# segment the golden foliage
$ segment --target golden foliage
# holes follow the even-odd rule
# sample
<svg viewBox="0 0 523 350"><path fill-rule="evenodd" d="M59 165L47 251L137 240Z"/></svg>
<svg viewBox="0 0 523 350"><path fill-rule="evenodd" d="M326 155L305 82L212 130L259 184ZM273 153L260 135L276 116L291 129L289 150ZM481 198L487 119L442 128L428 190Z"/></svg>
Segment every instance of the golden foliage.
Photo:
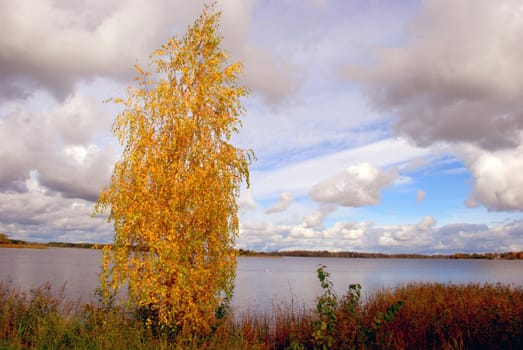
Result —
<svg viewBox="0 0 523 350"><path fill-rule="evenodd" d="M156 74L152 74L137 66L137 87L128 87L128 99L114 99L113 102L123 104L124 108L115 120L113 130L124 148L122 159L116 163L110 185L103 190L95 210L96 214L110 208L109 220L114 223L114 246L105 247L101 279L101 290L107 298L113 297L124 284L128 290L128 306L135 308L151 308L161 325L184 331L209 330L214 321L217 307L232 296L236 265L234 243L238 233L237 199L242 181L249 183L249 165L253 156L253 152L236 148L229 142L232 134L238 132L244 112L240 99L247 94L246 89L236 83L242 67L239 63L226 66L227 55L219 48L221 39L218 32L220 13L214 13L212 6L207 8L188 30L183 39L172 38L150 57L157 68Z"/></svg>

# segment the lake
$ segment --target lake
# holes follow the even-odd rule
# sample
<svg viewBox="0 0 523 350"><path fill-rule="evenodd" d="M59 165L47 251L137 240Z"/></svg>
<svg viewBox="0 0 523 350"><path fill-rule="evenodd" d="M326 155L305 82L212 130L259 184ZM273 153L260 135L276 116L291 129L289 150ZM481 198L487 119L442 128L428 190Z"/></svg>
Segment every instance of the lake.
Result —
<svg viewBox="0 0 523 350"><path fill-rule="evenodd" d="M477 283L500 283L523 287L523 260L466 260L444 259L377 259L343 258L279 257L274 258L258 257L239 257L233 305L236 310L267 309L274 305L292 302L296 305L304 304L311 306L317 296L322 293L316 275L316 270L319 264L326 265L338 295L342 295L350 283L361 283L362 292L367 295L383 288L390 288L410 282ZM65 283L65 297L86 302L94 299L93 293L98 284L98 277L100 265L100 250L70 248L28 249L0 248L0 281L11 283L12 286L28 290L49 281L57 292Z"/></svg>

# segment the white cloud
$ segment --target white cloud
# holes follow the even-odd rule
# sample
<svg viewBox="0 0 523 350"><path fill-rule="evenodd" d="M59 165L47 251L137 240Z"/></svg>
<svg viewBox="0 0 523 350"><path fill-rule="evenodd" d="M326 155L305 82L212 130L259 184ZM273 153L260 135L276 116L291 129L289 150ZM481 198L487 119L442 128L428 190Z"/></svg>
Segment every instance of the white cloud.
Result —
<svg viewBox="0 0 523 350"><path fill-rule="evenodd" d="M391 139L382 140L354 148L286 165L273 170L257 171L251 172L252 184L252 191L257 198L268 196L287 191L297 194L305 194L322 178L345 171L348 166L361 163L368 162L380 167L385 167L407 162L416 157L429 153L429 150L415 147L403 139Z"/></svg>
<svg viewBox="0 0 523 350"><path fill-rule="evenodd" d="M147 65L150 54L164 43L171 35L184 33L185 29L201 13L204 1L158 0L153 4L140 0L114 1L59 1L43 0L36 2L29 0L3 0L0 6L0 58L0 76L3 82L0 92L0 98L26 97L39 88L47 89L61 99L71 93L78 82L104 76L128 83L134 75L133 64ZM243 60L246 68L245 80L254 91L272 103L279 103L286 96L294 92L302 82L298 78L300 69L284 57L274 57L266 50L248 42L252 8L250 1L224 0L218 2L218 8L223 11L222 28L226 40L223 46L231 53L233 60Z"/></svg>
<svg viewBox="0 0 523 350"><path fill-rule="evenodd" d="M422 246L429 247L432 240L433 229L436 223L435 219L429 216L425 216L417 225L409 225L391 226L380 228L382 232L378 240L378 245L385 246L407 246L411 247Z"/></svg>
<svg viewBox="0 0 523 350"><path fill-rule="evenodd" d="M418 229L423 231L427 231L434 227L436 223L436 220L430 216L426 216L422 218L422 219L419 224L415 227Z"/></svg>
<svg viewBox="0 0 523 350"><path fill-rule="evenodd" d="M462 251L469 252L494 252L517 251L523 250L523 221L516 221L490 227L486 225L470 224L459 223L446 225L438 229L435 233L434 244L437 249L443 252L458 252Z"/></svg>
<svg viewBox="0 0 523 350"><path fill-rule="evenodd" d="M28 112L21 105L0 119L0 132L3 136L0 140L0 157L4 165L0 168L0 188L7 189L17 188L22 191L24 182L32 170L37 171L40 185L61 193L65 196L96 200L103 186L108 183L113 165L116 157L110 144L100 147L95 144L95 136L109 132L110 119L104 112L95 107L95 103L88 97L75 94L65 99L62 104L57 104L48 112Z"/></svg>
<svg viewBox="0 0 523 350"><path fill-rule="evenodd" d="M321 226L326 217L332 212L336 209L334 205L329 205L323 204L315 211L311 214L307 215L303 220L303 221L302 225L305 227L314 228L322 227Z"/></svg>
<svg viewBox="0 0 523 350"><path fill-rule="evenodd" d="M361 164L350 166L343 172L316 185L310 190L310 195L313 200L320 202L329 203L350 207L357 207L377 204L380 200L380 192L383 188L392 184L397 177L397 173L396 169L391 169L383 171L372 165L367 163L361 163Z"/></svg>
<svg viewBox="0 0 523 350"><path fill-rule="evenodd" d="M94 136L101 132L109 132L113 119L106 111L101 109L100 104L103 101L97 101L90 96L74 93L66 98L63 102L56 104L50 112L49 118L47 122L51 128L50 132L58 134L63 144L67 145L82 146L91 142Z"/></svg>
<svg viewBox="0 0 523 350"><path fill-rule="evenodd" d="M521 171L521 133L523 129L523 69L521 63L523 48L520 43L523 32L523 8L519 1L511 0L496 1L482 0L469 0L457 2L450 0L430 0L422 3L420 14L409 25L405 46L376 50L374 54L375 62L367 68L347 65L344 74L348 77L362 82L374 106L393 115L395 119L394 130L401 135L405 135L419 145L425 146L443 143L453 144L463 158L474 179L474 188L466 205L470 208L482 203L490 210L523 210L523 200L518 191L523 185L512 175Z"/></svg>
<svg viewBox="0 0 523 350"><path fill-rule="evenodd" d="M425 191L424 191L420 189L421 190L417 190L416 195L416 202L419 202L417 203L424 201L425 197L426 197L426 195Z"/></svg>
<svg viewBox="0 0 523 350"><path fill-rule="evenodd" d="M305 79L304 78L305 71L300 67L287 61L282 57L271 57L269 53L261 48L246 47L241 54L242 59L245 63L245 75L243 79L246 85L264 97L265 101L271 104L279 104L283 102L285 97L294 93L301 87Z"/></svg>
<svg viewBox="0 0 523 350"><path fill-rule="evenodd" d="M18 80L25 79L37 86L48 88L56 95L64 97L71 91L77 79L87 79L100 75L106 75L118 78L130 77L133 63L146 57L158 42L158 26L166 26L166 21L175 11L164 12L166 6L152 6L140 1L115 2L99 1L92 1L88 5L78 1L74 2L59 3L46 0L35 3L31 1L14 1L4 0L1 13L2 33L0 37L0 46L7 54L2 57L0 74L6 78L7 84L16 84ZM152 22L148 20L151 15L156 19Z"/></svg>
<svg viewBox="0 0 523 350"><path fill-rule="evenodd" d="M369 90L369 96L376 106L387 111L393 111L396 117L395 130L409 137L420 145L429 145L439 141L472 143L488 150L514 146L517 139L517 132L523 128L523 103L520 97L523 93L523 69L520 63L523 47L519 44L523 29L523 9L519 1L509 0L502 1L470 0L457 2L450 0L430 0L423 2L420 15L410 24L406 46L376 51L376 64L369 68L355 67L347 68L346 74L365 83Z"/></svg>
<svg viewBox="0 0 523 350"><path fill-rule="evenodd" d="M0 192L0 230L12 238L30 241L38 241L42 242L53 241L82 242L109 242L112 238L112 228L106 221L105 216L91 217L93 210L93 203L84 200L64 198L59 194L47 191L39 183L34 171L27 181L27 189L24 193L10 192Z"/></svg>
<svg viewBox="0 0 523 350"><path fill-rule="evenodd" d="M282 212L286 210L294 201L294 198L292 194L288 192L284 192L280 194L280 198L278 202L269 208L265 211L266 214L270 214Z"/></svg>
<svg viewBox="0 0 523 350"><path fill-rule="evenodd" d="M523 211L523 178L517 174L523 174L523 144L516 148L504 150L492 151L486 151L473 146L465 146L461 148L461 153L473 177L473 189L467 202L467 206L472 207L480 203L490 210L501 211Z"/></svg>
<svg viewBox="0 0 523 350"><path fill-rule="evenodd" d="M361 223L337 222L335 225L323 231L323 237L331 239L340 239L350 241L354 244L356 242L360 242L362 239L368 228L369 224L365 222Z"/></svg>
<svg viewBox="0 0 523 350"><path fill-rule="evenodd" d="M70 145L72 146L68 146L64 147L63 151L65 155L70 157L71 158L79 164L84 164L89 155L94 153L97 151L97 147L94 145L85 146L79 145Z"/></svg>
<svg viewBox="0 0 523 350"><path fill-rule="evenodd" d="M376 225L371 222L349 222L339 221L328 227L307 227L300 223L294 225L261 223L257 224L242 224L238 247L268 251L291 250L315 250L348 251L382 251L386 253L414 253L437 254L450 254L458 252L498 252L523 250L523 220L517 220L503 224L498 224L490 227L482 224L455 223L438 227L435 219L427 214L418 223L398 225Z"/></svg>
<svg viewBox="0 0 523 350"><path fill-rule="evenodd" d="M258 223L246 223L242 222L240 225L240 233L236 243L237 247L262 251L275 251L285 247L289 239L287 238L292 227L288 225L276 225L264 222Z"/></svg>
<svg viewBox="0 0 523 350"><path fill-rule="evenodd" d="M296 226L292 227L289 234L292 238L296 239L297 238L311 238L316 237L318 233L313 228L309 227L305 227L304 225L299 225L301 226Z"/></svg>
<svg viewBox="0 0 523 350"><path fill-rule="evenodd" d="M252 197L252 193L250 189L245 189L241 194L240 198L238 200L238 204L241 210L242 209L255 209L256 207L256 203Z"/></svg>

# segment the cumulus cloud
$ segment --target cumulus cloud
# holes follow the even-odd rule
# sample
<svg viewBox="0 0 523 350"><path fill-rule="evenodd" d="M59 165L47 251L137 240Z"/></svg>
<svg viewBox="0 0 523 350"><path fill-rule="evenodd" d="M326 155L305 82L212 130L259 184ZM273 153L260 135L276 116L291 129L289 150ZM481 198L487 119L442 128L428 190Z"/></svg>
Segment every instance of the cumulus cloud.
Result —
<svg viewBox="0 0 523 350"><path fill-rule="evenodd" d="M470 171L473 178L473 189L466 203L467 206L473 207L480 203L490 210L499 211L523 211L523 178L517 174L523 174L523 144L518 147L511 149L492 151L485 151L473 146L461 147L461 153Z"/></svg>
<svg viewBox="0 0 523 350"><path fill-rule="evenodd" d="M380 167L389 167L398 163L407 162L411 159L421 155L427 154L430 150L414 147L403 138L389 138L361 146L340 151L296 162L274 169L252 172L253 190L257 197L278 194L285 191L291 191L295 193L302 193L310 190L314 185L318 184L318 179L325 178L325 168L333 174L345 172L347 164L354 164L371 163Z"/></svg>
<svg viewBox="0 0 523 350"><path fill-rule="evenodd" d="M238 200L238 204L241 209L255 209L256 207L256 203L252 197L252 193L250 189L245 189L242 193L239 199Z"/></svg>
<svg viewBox="0 0 523 350"><path fill-rule="evenodd" d="M372 227L366 232L367 236L378 237L375 241L373 239L367 242L368 246L372 246L375 242L376 247L386 247L388 251L399 253L422 252L429 254L451 254L461 252L469 253L520 251L523 247L523 221L519 220L507 223L490 226L483 224L455 223L437 227L435 219L426 215L418 224L392 226L382 226Z"/></svg>
<svg viewBox="0 0 523 350"><path fill-rule="evenodd" d="M94 1L87 3L76 1L68 2L44 0L40 2L3 0L0 15L0 47L3 53L0 57L0 74L7 85L15 87L20 80L30 81L36 86L48 89L57 96L62 98L69 94L78 79L88 79L98 76L105 75L117 78L128 78L132 72L132 64L147 57L160 39L160 28L165 28L174 14L181 14L189 9L180 2L169 5L167 0L153 6L142 1L115 2L111 1Z"/></svg>
<svg viewBox="0 0 523 350"><path fill-rule="evenodd" d="M417 225L405 225L384 227L381 235L378 240L378 245L385 246L428 246L432 240L432 230L436 223L436 220L430 216L425 216Z"/></svg>
<svg viewBox="0 0 523 350"><path fill-rule="evenodd" d="M240 80L252 91L263 98L266 103L273 105L280 105L288 96L297 92L304 82L305 72L304 68L294 63L288 57L273 54L270 49L255 44L249 41L249 34L252 30L251 15L253 11L252 1L232 0L220 0L217 7L222 11L222 31L224 48L231 53L233 59L243 61L244 73Z"/></svg>
<svg viewBox="0 0 523 350"><path fill-rule="evenodd" d="M435 219L426 215L418 224L382 226L370 227L364 235L371 237L366 243L368 248L376 244L375 248L386 247L389 252L401 253L422 252L428 254L451 254L461 252L469 253L520 251L523 247L523 222L519 220L507 223L490 226L483 224L457 223L437 227Z"/></svg>
<svg viewBox="0 0 523 350"><path fill-rule="evenodd" d="M435 219L430 216L425 216L418 223L399 225L377 225L370 222L338 222L329 227L305 227L303 223L293 225L264 223L254 224L241 224L238 246L242 248L256 249L263 251L300 250L363 251L383 251L387 253L414 253L437 254L451 254L461 252L495 252L518 251L523 250L523 221L517 220L492 226L481 224L459 223L450 224L438 227Z"/></svg>
<svg viewBox="0 0 523 350"><path fill-rule="evenodd" d="M280 196L279 202L278 202L271 207L269 208L265 211L266 214L270 214L282 212L286 210L294 201L294 197L291 193L287 192L283 192Z"/></svg>
<svg viewBox="0 0 523 350"><path fill-rule="evenodd" d="M315 250L346 251L360 249L364 244L366 234L371 226L370 222L339 222L330 228L308 227L303 224L293 225L262 223L253 224L243 223L240 226L240 235L236 245L240 248L254 249L262 251L305 250Z"/></svg>
<svg viewBox="0 0 523 350"><path fill-rule="evenodd" d="M339 239L347 241L353 246L360 243L370 224L366 222L359 223L343 222L338 222L333 226L324 230L322 234L325 238L334 239Z"/></svg>
<svg viewBox="0 0 523 350"><path fill-rule="evenodd" d="M518 251L523 249L523 221L515 221L509 223L490 227L483 224L475 224L459 223L446 225L438 229L434 235L434 249L444 252L495 252Z"/></svg>
<svg viewBox="0 0 523 350"><path fill-rule="evenodd" d="M291 226L285 225L276 225L264 222L259 223L247 222L241 222L239 236L236 242L237 246L240 248L252 249L260 251L275 251L285 247L288 241L289 241L288 236Z"/></svg>
<svg viewBox="0 0 523 350"><path fill-rule="evenodd" d="M521 38L523 34L523 8L518 0L491 1L481 0L453 1L449 0L431 0L423 2L419 16L409 25L405 46L375 51L375 63L368 68L356 67L345 67L345 76L363 82L374 105L397 118L394 127L397 132L409 136L416 144L425 146L442 141L453 143L462 142L474 144L483 149L494 150L518 146L518 132L523 129L523 75Z"/></svg>
<svg viewBox="0 0 523 350"><path fill-rule="evenodd" d="M436 223L436 220L430 216L424 216L420 222L417 226L417 229L424 231L427 231L434 227Z"/></svg>
<svg viewBox="0 0 523 350"><path fill-rule="evenodd" d="M25 182L31 171L35 171L41 184L49 189L60 193L66 197L75 197L95 201L103 186L108 183L115 158L115 154L110 145L99 146L94 143L94 135L108 131L111 120L95 107L95 103L89 98L78 94L68 97L63 103L55 105L49 112L31 112L21 107L10 112L0 119L0 132L3 136L0 140L0 157L3 163L0 169L0 189L21 191L25 190Z"/></svg>
<svg viewBox="0 0 523 350"><path fill-rule="evenodd" d="M523 121L523 67L521 63L523 47L520 43L523 32L523 8L517 0L492 1L486 0L469 0L457 2L449 0L430 0L422 3L420 14L411 22L406 35L406 45L401 47L383 49L375 51L375 63L366 68L347 66L344 71L345 76L362 82L372 103L378 108L395 116L394 129L397 133L408 136L417 145L426 146L443 142L451 145L462 157L474 179L472 192L466 204L469 208L482 204L490 210L523 210L523 196L517 192L523 185L512 175L522 170L521 160Z"/></svg>
<svg viewBox="0 0 523 350"><path fill-rule="evenodd" d="M307 227L303 225L299 225L301 226L295 226L291 228L289 235L291 237L294 239L299 238L315 238L316 235L317 237L317 232L315 229L311 227Z"/></svg>
<svg viewBox="0 0 523 350"><path fill-rule="evenodd" d="M380 199L380 192L383 188L392 184L398 177L396 168L390 169L386 171L381 170L375 166L368 163L361 163L361 164L350 166L343 172L315 185L309 193L312 199L319 202L335 204L348 207L356 207L372 205L379 203Z"/></svg>
<svg viewBox="0 0 523 350"><path fill-rule="evenodd" d="M421 202L425 199L426 195L425 191L421 190L417 190L416 195L416 202Z"/></svg>
<svg viewBox="0 0 523 350"><path fill-rule="evenodd" d="M245 75L244 80L246 85L265 98L265 100L271 104L279 104L283 101L285 97L297 91L302 85L304 81L304 69L280 57L273 57L266 51L262 49L254 47L246 47L241 53L245 63Z"/></svg>
<svg viewBox="0 0 523 350"><path fill-rule="evenodd" d="M103 77L128 82L134 75L133 64L147 65L150 54L173 35L183 33L184 29L201 13L204 1L160 0L152 4L139 0L117 1L59 1L43 0L36 3L29 0L3 0L0 5L0 76L3 83L0 89L0 99L24 98L32 94L38 88L47 90L61 100L72 92L79 81ZM273 57L267 50L247 43L251 17L251 1L224 1L218 1L218 9L223 10L223 33L227 39L224 44L234 60L243 60L246 68L245 81L251 88L272 103L278 103L287 95L296 90L301 83L298 72L299 68L284 57Z"/></svg>
<svg viewBox="0 0 523 350"><path fill-rule="evenodd" d="M50 241L87 242L109 242L112 237L112 230L105 217L91 217L93 209L92 203L81 199L74 199L64 198L58 193L48 191L39 184L37 177L34 172L26 179L26 191L22 193L10 192L0 192L0 231L4 232L13 238L31 241L45 242Z"/></svg>
<svg viewBox="0 0 523 350"><path fill-rule="evenodd" d="M325 219L330 213L336 209L334 205L330 205L326 204L328 205L321 205L317 210L310 214L305 217L303 221L303 225L308 228L315 228L320 227Z"/></svg>

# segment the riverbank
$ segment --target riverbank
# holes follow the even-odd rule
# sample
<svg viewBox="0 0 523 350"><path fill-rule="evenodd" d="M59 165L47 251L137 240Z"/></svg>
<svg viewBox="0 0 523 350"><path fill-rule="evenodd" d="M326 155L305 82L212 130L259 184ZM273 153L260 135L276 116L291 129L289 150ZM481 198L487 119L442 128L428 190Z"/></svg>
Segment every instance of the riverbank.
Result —
<svg viewBox="0 0 523 350"><path fill-rule="evenodd" d="M9 240L9 243L0 243L0 248L19 248L42 249L46 249L51 247L54 248L70 248L93 249L102 249L103 245L88 243L75 243L53 242L43 243L29 242L18 240Z"/></svg>
<svg viewBox="0 0 523 350"><path fill-rule="evenodd" d="M239 249L237 256L269 258L288 257L325 257L348 258L377 259L467 259L509 260L523 260L523 252L484 253L458 253L446 255L440 254L431 255L423 254L389 254L379 253L357 252L303 251L262 252ZM10 243L0 243L0 248L17 248L46 249L50 247L57 248L101 249L104 245L92 243L79 243L57 242L40 243L28 242L17 240L10 240Z"/></svg>
<svg viewBox="0 0 523 350"><path fill-rule="evenodd" d="M338 252L324 251L309 251L302 250L265 252L242 249L237 249L237 256L264 257L328 257L351 258L377 258L381 259L386 258L411 259L485 259L510 260L523 259L523 251L519 252L477 253L432 254L410 254L405 253L395 254L390 254L371 252L337 251ZM90 243L54 242L41 243L22 241L24 240L9 239L6 234L0 233L0 248L31 248L44 249L49 247L60 248L72 248L99 249L103 248L106 244Z"/></svg>
<svg viewBox="0 0 523 350"><path fill-rule="evenodd" d="M340 252L322 251L307 251L303 250L287 251L261 252L249 250L239 249L237 254L241 256L268 257L325 257L348 258L365 258L388 259L386 258L397 259L467 259L510 260L523 259L523 252L482 253L465 253L443 254L415 254L407 253L391 254L368 252L338 251Z"/></svg>
<svg viewBox="0 0 523 350"><path fill-rule="evenodd" d="M0 248L15 248L13 249L19 248L38 249L47 249L48 247L47 245L41 244L26 243L14 244L11 243L7 244L1 244L0 242Z"/></svg>
<svg viewBox="0 0 523 350"><path fill-rule="evenodd" d="M234 317L230 315L219 322L211 334L176 335L146 326L137 315L123 311L116 307L104 308L88 304L79 305L52 295L50 286L46 285L27 293L0 283L0 348L111 349L311 349L319 348L346 349L352 348L397 349L464 349L477 348L500 349L518 349L523 347L523 289L507 286L487 284L483 285L409 284L393 290L382 290L363 300L360 299L358 285L354 285L330 307L314 305L297 308L292 303L261 312L246 312ZM327 292L319 300L326 300Z"/></svg>

